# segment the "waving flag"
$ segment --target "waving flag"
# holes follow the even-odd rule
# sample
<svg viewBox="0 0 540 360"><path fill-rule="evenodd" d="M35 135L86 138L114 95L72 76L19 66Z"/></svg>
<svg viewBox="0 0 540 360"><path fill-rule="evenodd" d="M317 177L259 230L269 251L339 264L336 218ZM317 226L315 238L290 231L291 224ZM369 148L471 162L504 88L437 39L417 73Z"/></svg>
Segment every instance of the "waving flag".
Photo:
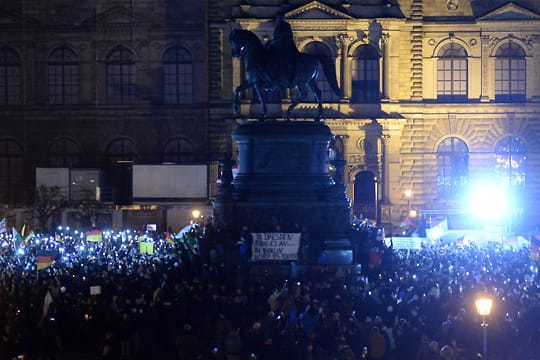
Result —
<svg viewBox="0 0 540 360"><path fill-rule="evenodd" d="M40 270L48 268L56 258L56 253L52 251L46 251L48 250L44 251L41 251L38 256L37 259L37 270Z"/></svg>
<svg viewBox="0 0 540 360"><path fill-rule="evenodd" d="M531 237L530 250L530 255L531 259L535 261L539 259L540 247L540 234L536 234Z"/></svg>
<svg viewBox="0 0 540 360"><path fill-rule="evenodd" d="M64 240L64 239L62 235L61 234L57 234L55 231L55 241L58 242L62 242L63 244Z"/></svg>
<svg viewBox="0 0 540 360"><path fill-rule="evenodd" d="M103 238L102 237L102 232L99 230L92 230L86 232L86 241L91 242L101 242Z"/></svg>
<svg viewBox="0 0 540 360"><path fill-rule="evenodd" d="M166 242L170 244L170 245L174 245L174 241L170 232L165 232L165 238Z"/></svg>
<svg viewBox="0 0 540 360"><path fill-rule="evenodd" d="M146 242L142 241L139 244L140 254L144 254L153 255L154 253L154 244L150 242Z"/></svg>
<svg viewBox="0 0 540 360"><path fill-rule="evenodd" d="M15 246L16 247L18 248L23 243L23 239L21 235L19 234L15 228L16 227L12 227L12 231L13 239Z"/></svg>
<svg viewBox="0 0 540 360"><path fill-rule="evenodd" d="M0 234L3 233L7 232L6 224L6 220L4 217L0 222Z"/></svg>

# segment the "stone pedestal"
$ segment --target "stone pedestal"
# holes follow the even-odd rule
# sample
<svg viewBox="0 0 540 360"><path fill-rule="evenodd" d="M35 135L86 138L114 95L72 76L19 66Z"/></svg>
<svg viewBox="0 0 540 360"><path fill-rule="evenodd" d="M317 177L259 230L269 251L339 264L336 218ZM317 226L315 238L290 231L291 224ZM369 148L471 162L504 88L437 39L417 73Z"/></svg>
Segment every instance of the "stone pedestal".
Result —
<svg viewBox="0 0 540 360"><path fill-rule="evenodd" d="M264 122L247 122L239 125L232 136L238 145L238 172L230 187L224 183L226 191L221 191L215 202L214 210L218 225L234 234L243 226L247 225L251 232L303 232L304 261L315 262L322 259L328 263L347 264L352 263L352 252L348 235L351 226L350 211L350 202L346 195L342 181L336 184L328 173L327 154L328 145L333 136L328 126L320 122L302 122L268 121Z"/></svg>

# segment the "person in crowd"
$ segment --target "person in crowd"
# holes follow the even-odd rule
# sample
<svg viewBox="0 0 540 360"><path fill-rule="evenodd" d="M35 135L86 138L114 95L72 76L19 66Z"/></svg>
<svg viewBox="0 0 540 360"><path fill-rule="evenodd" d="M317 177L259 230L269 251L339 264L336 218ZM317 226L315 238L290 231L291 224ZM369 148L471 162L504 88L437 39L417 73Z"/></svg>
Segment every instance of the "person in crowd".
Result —
<svg viewBox="0 0 540 360"><path fill-rule="evenodd" d="M43 234L17 249L9 234L0 234L0 349L0 359L9 359L22 354L28 359L61 357L63 353L86 354L104 358L143 359L224 359L228 356L252 360L252 353L258 359L334 359L355 357L393 359L472 359L481 350L480 327L481 320L472 307L477 293L488 293L495 299L496 310L489 317L491 360L538 359L540 332L537 321L540 313L538 262L531 259L529 248L507 250L499 244L427 246L420 250L393 250L390 266L383 256L377 271L372 274L367 266L360 273L351 268L337 268L329 265L313 266L310 272L297 272L295 280L286 275L268 274L246 277L232 270L237 264L230 264L232 257L224 256L225 265L206 269L192 261L194 243L177 238L172 242L153 236L154 252L141 254L137 238L121 237L106 239L99 243L88 243L78 237L58 242ZM44 250L55 251L54 260L37 271L37 256ZM237 251L234 244L230 244L229 253Z"/></svg>

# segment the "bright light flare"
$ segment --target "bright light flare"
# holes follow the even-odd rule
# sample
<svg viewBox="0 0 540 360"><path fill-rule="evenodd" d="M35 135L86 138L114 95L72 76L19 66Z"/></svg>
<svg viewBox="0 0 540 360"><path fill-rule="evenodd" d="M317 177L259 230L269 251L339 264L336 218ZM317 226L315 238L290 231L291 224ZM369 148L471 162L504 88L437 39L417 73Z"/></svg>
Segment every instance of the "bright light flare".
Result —
<svg viewBox="0 0 540 360"><path fill-rule="evenodd" d="M502 219L508 211L509 202L508 195L504 188L500 186L488 185L483 185L471 189L469 200L469 207L474 216L485 221L493 221Z"/></svg>

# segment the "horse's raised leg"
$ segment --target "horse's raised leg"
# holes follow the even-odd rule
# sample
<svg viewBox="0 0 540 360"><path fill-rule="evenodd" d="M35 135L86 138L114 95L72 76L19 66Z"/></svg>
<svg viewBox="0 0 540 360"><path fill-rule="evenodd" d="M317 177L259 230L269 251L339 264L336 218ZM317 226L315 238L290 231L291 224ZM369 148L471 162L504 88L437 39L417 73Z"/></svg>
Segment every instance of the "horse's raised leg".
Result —
<svg viewBox="0 0 540 360"><path fill-rule="evenodd" d="M315 119L316 122L320 121L322 117L322 113L323 109L322 104L322 95L321 91L317 85L316 81L314 79L310 79L307 84L307 86L310 90L314 96L318 104L318 113Z"/></svg>
<svg viewBox="0 0 540 360"><path fill-rule="evenodd" d="M294 96L291 104L288 108L286 117L287 121L290 121L290 117L293 110L300 102L304 101L304 100L306 96L306 91L304 86L303 85L299 85L296 87L298 94L299 95L295 97Z"/></svg>
<svg viewBox="0 0 540 360"><path fill-rule="evenodd" d="M240 95L241 92L253 86L248 82L244 82L238 86L235 90L234 95L233 108L233 112L234 116L238 116L239 115Z"/></svg>

